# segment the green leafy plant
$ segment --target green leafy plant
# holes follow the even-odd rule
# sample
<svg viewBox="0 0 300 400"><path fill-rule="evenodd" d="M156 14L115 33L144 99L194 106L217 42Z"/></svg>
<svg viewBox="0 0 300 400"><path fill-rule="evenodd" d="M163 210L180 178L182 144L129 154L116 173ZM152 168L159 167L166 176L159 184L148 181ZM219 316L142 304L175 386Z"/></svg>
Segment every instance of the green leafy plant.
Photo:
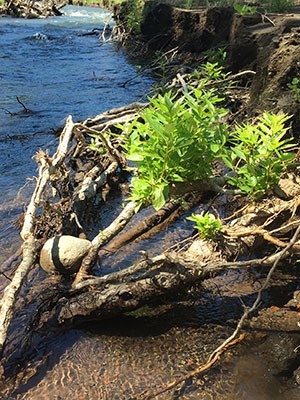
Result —
<svg viewBox="0 0 300 400"><path fill-rule="evenodd" d="M245 124L236 127L236 129L231 135L231 149L224 154L223 160L227 166L234 173L228 182L240 189L242 193L250 195L253 198L258 198L265 194L271 188L278 183L280 176L287 167L294 159L294 154L287 152L292 146L289 139L283 139L287 131L284 123L289 120L289 116L264 113L256 125Z"/></svg>
<svg viewBox="0 0 300 400"><path fill-rule="evenodd" d="M215 80L219 81L220 80L227 78L229 74L224 72L224 67L217 62L211 63L213 62L208 62L206 63L201 65L201 71L202 77L208 81Z"/></svg>
<svg viewBox="0 0 300 400"><path fill-rule="evenodd" d="M153 70L157 75L159 77L160 83L158 83L164 85L168 79L168 75L170 67L170 61L167 54L159 50L158 50L154 52L153 62L153 66L154 64Z"/></svg>
<svg viewBox="0 0 300 400"><path fill-rule="evenodd" d="M232 130L224 120L228 112L221 105L224 99L217 94L219 78L225 72L216 65L208 64L199 74L198 87L191 86L195 83L189 81L188 92L180 95L169 92L150 99L150 106L142 112L130 124L117 126L123 131L122 137L128 160L132 163L135 174L131 181L131 198L139 206L152 204L156 210L161 208L174 192L181 184L209 180L213 183L215 173L214 166L217 161L224 163L228 170L224 172L224 181L237 188L239 193L247 195L253 199L258 199L270 191L278 182L281 175L294 160L294 154L290 151L293 145L286 135L288 129L285 125L290 116L265 113L254 125L247 123L237 126Z"/></svg>
<svg viewBox="0 0 300 400"><path fill-rule="evenodd" d="M226 80L230 74L225 72L224 66L217 62L208 62L201 65L199 69L193 71L188 79L188 83L193 87L196 83L201 85L202 87L209 86L214 87L215 90L218 90L219 97L225 98L226 94L224 89L235 84L235 82Z"/></svg>
<svg viewBox="0 0 300 400"><path fill-rule="evenodd" d="M131 199L136 201L140 204L153 204L154 208L159 209L167 200L171 184L175 182L183 182L204 179L212 173L212 163L221 151L227 140L227 131L222 119L227 113L225 109L215 106L222 100L212 90L204 91L200 85L189 94L185 93L179 100L170 92L159 96L155 99L150 99L151 106L142 113L143 122L140 121L140 117L131 123L126 129L131 133L125 145L128 154L127 159L136 163L138 173L131 181L132 193Z"/></svg>
<svg viewBox="0 0 300 400"><path fill-rule="evenodd" d="M221 230L222 226L222 224L220 220L216 218L213 214L209 213L204 213L203 211L199 214L194 214L193 212L192 216L186 218L187 220L191 220L197 224L193 226L198 230L198 232L201 238L206 239L214 239L217 233Z"/></svg>
<svg viewBox="0 0 300 400"><path fill-rule="evenodd" d="M209 49L208 50L204 52L205 57L207 57L208 61L213 64L217 64L218 67L224 68L225 63L228 55L224 46L219 48L215 48Z"/></svg>
<svg viewBox="0 0 300 400"><path fill-rule="evenodd" d="M254 15L256 13L257 9L257 7L256 6L252 6L245 4L240 4L236 3L238 4L234 4L234 8L239 14L244 15L249 15L247 14Z"/></svg>
<svg viewBox="0 0 300 400"><path fill-rule="evenodd" d="M143 18L144 1L142 0L129 0L127 3L128 11L127 9L128 13L126 19L126 25L128 29L131 33L136 35L141 33L141 25Z"/></svg>
<svg viewBox="0 0 300 400"><path fill-rule="evenodd" d="M293 96L295 100L300 101L300 79L294 77L291 82L288 86L289 89L293 91Z"/></svg>

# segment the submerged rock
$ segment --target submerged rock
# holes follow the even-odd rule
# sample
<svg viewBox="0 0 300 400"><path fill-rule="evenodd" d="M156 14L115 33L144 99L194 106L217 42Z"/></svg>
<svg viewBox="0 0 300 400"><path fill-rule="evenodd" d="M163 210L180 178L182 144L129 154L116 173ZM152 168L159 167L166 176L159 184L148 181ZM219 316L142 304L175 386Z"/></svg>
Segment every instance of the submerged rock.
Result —
<svg viewBox="0 0 300 400"><path fill-rule="evenodd" d="M53 272L67 275L72 274L77 272L85 255L86 255L91 247L91 241L67 235L63 236L57 236L49 239L44 245L41 251L40 260L40 265L45 271L49 273Z"/></svg>

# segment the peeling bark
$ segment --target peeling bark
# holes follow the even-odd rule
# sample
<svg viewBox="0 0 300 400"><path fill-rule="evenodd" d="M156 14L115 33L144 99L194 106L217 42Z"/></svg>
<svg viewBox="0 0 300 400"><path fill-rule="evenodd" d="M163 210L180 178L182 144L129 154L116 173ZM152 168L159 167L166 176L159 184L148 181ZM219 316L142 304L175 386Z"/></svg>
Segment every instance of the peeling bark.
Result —
<svg viewBox="0 0 300 400"><path fill-rule="evenodd" d="M60 142L57 150L52 159L47 157L44 153L39 152L36 157L40 165L39 172L39 176L37 182L36 187L26 211L21 236L23 240L23 259L16 271L10 284L6 287L1 301L0 320L0 354L2 354L4 344L7 337L7 332L13 317L13 308L24 280L35 261L36 243L34 235L35 220L36 214L44 193L46 187L49 181L63 163L67 152L69 143L72 137L73 123L71 116L69 116L64 129L60 137Z"/></svg>

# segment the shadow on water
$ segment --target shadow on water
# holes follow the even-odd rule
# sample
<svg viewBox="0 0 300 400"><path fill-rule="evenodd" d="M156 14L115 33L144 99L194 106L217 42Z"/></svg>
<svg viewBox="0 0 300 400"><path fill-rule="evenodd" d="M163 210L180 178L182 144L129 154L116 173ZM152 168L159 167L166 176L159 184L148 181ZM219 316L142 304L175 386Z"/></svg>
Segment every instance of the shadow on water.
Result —
<svg viewBox="0 0 300 400"><path fill-rule="evenodd" d="M189 372L206 361L207 357L233 331L237 318L242 314L244 305L249 305L253 302L257 283L242 271L235 271L216 279L210 279L188 291L184 291L163 305L149 305L115 320L87 323L76 329L51 339L43 338L40 345L36 342L38 356L43 362L29 381L21 385L14 393L12 399L47 399L50 392L53 399L60 398L67 399L73 392L74 398L91 399L130 399L134 395L150 387L157 388ZM214 395L216 399L297 399L296 394L300 392L294 385L289 383L297 362L294 350L300 343L300 334L273 333L268 335L251 333L248 340L226 353L219 366L215 367L204 376L190 382L180 391L179 399L207 399ZM279 275L274 280L272 287L265 295L263 302L270 303L273 295L277 296L280 289L283 303L288 297L288 292L299 285L296 281L284 291L280 284L283 277ZM160 399L178 398L169 393L158 398ZM49 356L43 360L45 353Z"/></svg>

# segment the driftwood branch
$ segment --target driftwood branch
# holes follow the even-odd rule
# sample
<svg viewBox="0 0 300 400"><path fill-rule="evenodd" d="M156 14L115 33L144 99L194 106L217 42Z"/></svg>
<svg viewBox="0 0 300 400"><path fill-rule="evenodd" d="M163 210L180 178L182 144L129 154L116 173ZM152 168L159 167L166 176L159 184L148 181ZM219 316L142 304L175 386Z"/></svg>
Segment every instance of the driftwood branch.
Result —
<svg viewBox="0 0 300 400"><path fill-rule="evenodd" d="M137 115L137 112L143 109L148 106L148 103L145 103L135 102L128 105L121 107L112 109L103 113L99 114L95 117L86 119L82 124L88 127L94 127L98 124L102 122L106 123L111 121L117 118L126 117L131 114Z"/></svg>
<svg viewBox="0 0 300 400"><path fill-rule="evenodd" d="M35 217L45 189L51 176L63 162L67 153L69 143L71 139L73 123L70 115L67 120L66 125L61 135L58 148L52 159L48 158L44 153L39 152L36 158L39 164L39 175L35 189L25 214L23 227L21 232L21 236L23 240L23 259L16 271L11 282L4 291L1 302L0 319L0 353L2 354L3 349L7 336L7 332L13 317L13 308L24 280L34 263L36 250L34 233L35 221Z"/></svg>
<svg viewBox="0 0 300 400"><path fill-rule="evenodd" d="M197 258L194 254L169 252L150 259L147 258L128 268L102 277L95 277L82 281L77 282L67 296L54 306L52 312L56 314L55 318L59 324L73 325L85 321L106 319L138 308L146 304L155 303L162 298L205 279L213 277L225 270L255 267L266 267L283 258L287 255L288 249L282 250L278 253L264 258L245 261L229 262L224 260L211 248L207 242L201 241L199 247L204 248L211 253L210 259L206 261L201 254Z"/></svg>
<svg viewBox="0 0 300 400"><path fill-rule="evenodd" d="M118 162L112 162L105 171L99 172L102 170L101 165L96 165L85 177L80 186L76 192L75 199L74 201L83 201L87 198L93 198L98 190L107 183L107 180L109 176L115 173L118 167Z"/></svg>

